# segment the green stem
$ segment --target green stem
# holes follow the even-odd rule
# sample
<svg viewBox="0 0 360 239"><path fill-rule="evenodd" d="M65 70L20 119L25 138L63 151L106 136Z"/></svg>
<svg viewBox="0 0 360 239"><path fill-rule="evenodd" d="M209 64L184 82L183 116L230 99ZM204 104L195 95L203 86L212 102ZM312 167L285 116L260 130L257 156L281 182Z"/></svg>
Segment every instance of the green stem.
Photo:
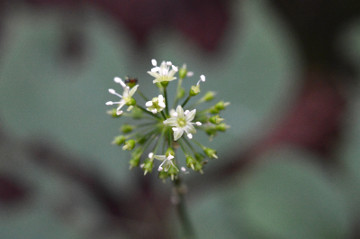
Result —
<svg viewBox="0 0 360 239"><path fill-rule="evenodd" d="M138 89L137 92L145 101L149 101L145 95Z"/></svg>
<svg viewBox="0 0 360 239"><path fill-rule="evenodd" d="M192 223L190 221L186 208L185 198L186 190L185 186L181 181L180 177L178 176L173 182L174 191L176 194L175 196L177 197L176 208L178 216L184 232L184 239L194 239L195 235Z"/></svg>
<svg viewBox="0 0 360 239"><path fill-rule="evenodd" d="M182 104L181 106L184 107L189 100L190 100L191 96L189 95Z"/></svg>
<svg viewBox="0 0 360 239"><path fill-rule="evenodd" d="M173 108L177 108L176 107L180 98L178 98L179 92L182 85L182 82L183 78L180 78L178 82L176 93L176 97L173 105Z"/></svg>
<svg viewBox="0 0 360 239"><path fill-rule="evenodd" d="M166 86L163 86L163 89L165 101L165 110L167 117L169 115L168 104L168 100Z"/></svg>

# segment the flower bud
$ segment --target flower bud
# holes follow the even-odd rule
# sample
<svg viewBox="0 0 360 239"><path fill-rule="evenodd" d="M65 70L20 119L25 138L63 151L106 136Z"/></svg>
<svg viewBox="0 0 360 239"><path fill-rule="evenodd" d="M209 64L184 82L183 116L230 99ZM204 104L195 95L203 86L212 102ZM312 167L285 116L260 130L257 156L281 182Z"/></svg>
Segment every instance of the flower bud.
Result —
<svg viewBox="0 0 360 239"><path fill-rule="evenodd" d="M129 160L130 168L131 169L135 167L139 166L140 158L141 157L132 157L130 161Z"/></svg>
<svg viewBox="0 0 360 239"><path fill-rule="evenodd" d="M210 158L216 158L217 160L218 156L216 154L216 150L210 148L204 147L204 149L203 149L205 154Z"/></svg>
<svg viewBox="0 0 360 239"><path fill-rule="evenodd" d="M144 175L148 174L146 173L151 173L153 169L154 166L153 159L151 159L147 158L144 162L144 164L142 164L142 168L144 171Z"/></svg>
<svg viewBox="0 0 360 239"><path fill-rule="evenodd" d="M203 101L207 102L213 100L215 97L215 92L211 91L209 91L202 97L201 101Z"/></svg>
<svg viewBox="0 0 360 239"><path fill-rule="evenodd" d="M180 99L184 97L185 93L185 92L184 88L180 87L177 93L177 98Z"/></svg>
<svg viewBox="0 0 360 239"><path fill-rule="evenodd" d="M123 125L122 125L120 129L124 134L129 133L133 131L134 127L133 125L125 124Z"/></svg>
<svg viewBox="0 0 360 239"><path fill-rule="evenodd" d="M107 114L111 115L111 117L115 118L119 118L121 115L122 114L118 115L117 112L116 108L110 110L109 111L108 109Z"/></svg>
<svg viewBox="0 0 360 239"><path fill-rule="evenodd" d="M186 155L186 164L188 168L192 168L194 171L195 169L196 160L192 157L190 155Z"/></svg>
<svg viewBox="0 0 360 239"><path fill-rule="evenodd" d="M229 126L224 123L220 123L222 124L216 125L215 129L218 131L220 131L225 132L228 127L229 129Z"/></svg>
<svg viewBox="0 0 360 239"><path fill-rule="evenodd" d="M174 180L176 175L178 175L179 170L174 166L172 164L167 172L170 176L172 180Z"/></svg>
<svg viewBox="0 0 360 239"><path fill-rule="evenodd" d="M211 123L216 124L216 125L221 123L224 119L222 117L221 119L219 115L216 115L211 117L210 116L209 120Z"/></svg>
<svg viewBox="0 0 360 239"><path fill-rule="evenodd" d="M215 108L219 110L220 111L225 109L230 103L229 102L219 101L215 106Z"/></svg>
<svg viewBox="0 0 360 239"><path fill-rule="evenodd" d="M133 107L135 108L132 110L132 118L137 119L141 119L143 118L143 114L142 110L137 107Z"/></svg>
<svg viewBox="0 0 360 239"><path fill-rule="evenodd" d="M126 137L122 135L118 135L120 136L116 136L112 142L112 144L122 145L126 140Z"/></svg>
<svg viewBox="0 0 360 239"><path fill-rule="evenodd" d="M170 175L167 173L169 172L161 171L158 173L158 177L164 181L166 180L164 179L167 179Z"/></svg>
<svg viewBox="0 0 360 239"><path fill-rule="evenodd" d="M131 139L126 141L125 140L125 144L122 149L125 150L132 150L135 146L136 142L135 144L135 140Z"/></svg>
<svg viewBox="0 0 360 239"><path fill-rule="evenodd" d="M187 71L188 73L186 66L187 65L183 65L183 67L179 69L179 73L178 71L179 77L180 79L184 79L187 75Z"/></svg>

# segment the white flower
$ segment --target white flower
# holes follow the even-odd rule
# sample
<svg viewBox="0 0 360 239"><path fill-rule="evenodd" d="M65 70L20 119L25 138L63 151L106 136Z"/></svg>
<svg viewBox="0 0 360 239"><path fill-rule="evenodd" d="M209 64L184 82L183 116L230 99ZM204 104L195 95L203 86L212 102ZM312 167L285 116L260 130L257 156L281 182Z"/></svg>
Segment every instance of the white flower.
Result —
<svg viewBox="0 0 360 239"><path fill-rule="evenodd" d="M172 110L171 111L170 113L171 117L164 121L162 122L166 125L173 126L172 130L174 131L174 140L176 141L182 136L184 132L186 133L188 138L191 139L193 133L196 133L196 130L193 124L200 126L202 122L194 122L196 123L190 122L194 119L196 112L196 108L191 111L187 110L184 112L183 108L179 104L176 109L176 111Z"/></svg>
<svg viewBox="0 0 360 239"><path fill-rule="evenodd" d="M149 74L155 78L153 81L153 83L158 83L171 81L176 79L176 77L174 77L175 73L178 71L178 67L174 66L170 61L165 62L164 60L159 67L158 65L157 67L157 61L154 59L151 60L152 64L154 67L147 73Z"/></svg>
<svg viewBox="0 0 360 239"><path fill-rule="evenodd" d="M146 105L147 108L146 109L154 114L155 114L162 111L165 107L165 100L163 96L161 95L157 96L159 97L154 97L151 101L147 101L145 105Z"/></svg>
<svg viewBox="0 0 360 239"><path fill-rule="evenodd" d="M176 168L177 170L177 168L173 161L171 160L175 157L170 153L169 152L168 156L164 155L155 155L151 152L152 153L149 153L148 157L151 159L155 158L156 159L163 162L159 165L158 169L159 173L161 171L167 172L170 168L172 166Z"/></svg>
<svg viewBox="0 0 360 239"><path fill-rule="evenodd" d="M124 112L120 109L125 105L129 105L127 111L130 111L133 107L133 105L131 105L133 102L134 101L132 97L136 91L139 85L136 85L132 88L131 88L124 83L119 77L115 77L114 80L115 82L120 84L122 86L123 90L123 94L121 95L117 93L114 89L110 89L108 90L109 92L110 93L117 96L121 98L121 100L117 102L110 101L106 102L106 105L111 105L118 104L118 106L116 110L116 114L119 115L120 115Z"/></svg>

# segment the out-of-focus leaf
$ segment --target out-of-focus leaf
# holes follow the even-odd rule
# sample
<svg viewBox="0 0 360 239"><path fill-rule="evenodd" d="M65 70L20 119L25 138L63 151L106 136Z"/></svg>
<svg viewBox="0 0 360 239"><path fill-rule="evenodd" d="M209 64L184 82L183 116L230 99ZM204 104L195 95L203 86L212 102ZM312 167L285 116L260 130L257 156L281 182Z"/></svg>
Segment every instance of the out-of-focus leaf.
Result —
<svg viewBox="0 0 360 239"><path fill-rule="evenodd" d="M282 151L280 150L264 156L267 163L262 163L251 170L247 176L243 178L242 201L249 227L255 238L271 238L284 239L288 238L307 239L335 239L348 238L351 224L349 222L349 214L345 205L345 200L341 195L338 189L333 185L329 181L321 171L314 165L309 163L311 156L304 153L293 151Z"/></svg>

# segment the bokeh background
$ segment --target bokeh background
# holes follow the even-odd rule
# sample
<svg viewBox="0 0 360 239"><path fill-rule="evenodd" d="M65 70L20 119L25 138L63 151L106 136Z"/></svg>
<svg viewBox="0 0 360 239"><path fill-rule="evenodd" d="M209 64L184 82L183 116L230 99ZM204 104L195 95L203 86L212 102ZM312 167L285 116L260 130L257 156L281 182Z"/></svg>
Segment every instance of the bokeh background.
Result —
<svg viewBox="0 0 360 239"><path fill-rule="evenodd" d="M106 89L113 86L113 76L131 76L139 78L143 86L151 86L151 79L145 72L151 68L150 59L169 60L180 67L184 62L196 75L205 74L208 81L202 85L202 90L216 90L218 98L232 102L223 115L231 129L216 138L211 144L218 149L219 159L211 162L206 166L204 175L191 174L187 176L189 212L198 238L283 239L360 239L360 94L359 83L360 53L360 2L356 0L256 0L252 1L210 0L82 0L1 0L0 8L0 238L7 239L63 238L72 239L152 238L156 239L181 238L181 230L170 201L171 183L163 183L154 176L143 177L140 170L128 170L128 153L110 144L117 133L122 121L111 119L106 113L105 102L111 99Z"/></svg>

